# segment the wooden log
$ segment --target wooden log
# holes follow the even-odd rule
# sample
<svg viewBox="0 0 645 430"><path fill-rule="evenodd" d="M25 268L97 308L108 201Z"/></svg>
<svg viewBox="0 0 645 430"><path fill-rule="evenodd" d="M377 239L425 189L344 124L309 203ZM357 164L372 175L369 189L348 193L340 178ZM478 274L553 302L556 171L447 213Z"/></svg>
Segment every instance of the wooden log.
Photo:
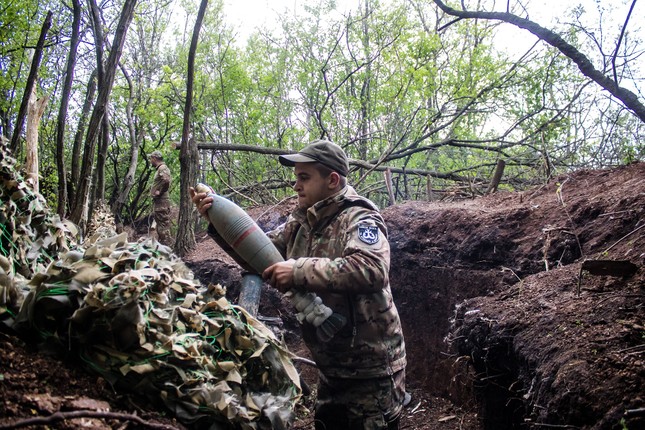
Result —
<svg viewBox="0 0 645 430"><path fill-rule="evenodd" d="M391 169L387 168L384 173L386 188L388 193L389 201L389 205L394 205L395 203L395 197L393 191L392 178L392 174Z"/></svg>
<svg viewBox="0 0 645 430"><path fill-rule="evenodd" d="M486 194L490 194L496 192L499 184L501 180L505 166L505 162L502 160L498 160L496 168L494 174L493 178L487 190Z"/></svg>

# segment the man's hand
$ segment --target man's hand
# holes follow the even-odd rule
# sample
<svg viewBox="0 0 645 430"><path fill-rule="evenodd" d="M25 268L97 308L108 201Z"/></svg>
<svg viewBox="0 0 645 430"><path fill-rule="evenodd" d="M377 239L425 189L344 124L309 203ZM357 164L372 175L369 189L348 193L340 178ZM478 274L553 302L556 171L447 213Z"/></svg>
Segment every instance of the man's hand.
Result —
<svg viewBox="0 0 645 430"><path fill-rule="evenodd" d="M284 294L293 287L293 270L296 261L293 258L286 261L277 263L265 269L261 276L272 286Z"/></svg>
<svg viewBox="0 0 645 430"><path fill-rule="evenodd" d="M190 196L198 211L202 217L209 221L207 210L211 207L213 200L207 193L203 192L197 192L192 186L189 189Z"/></svg>

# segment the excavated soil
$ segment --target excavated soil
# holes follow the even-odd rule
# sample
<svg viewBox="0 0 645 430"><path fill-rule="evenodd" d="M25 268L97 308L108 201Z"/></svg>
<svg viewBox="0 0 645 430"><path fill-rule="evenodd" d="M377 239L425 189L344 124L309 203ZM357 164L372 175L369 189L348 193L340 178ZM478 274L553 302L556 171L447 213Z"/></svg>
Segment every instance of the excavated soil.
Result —
<svg viewBox="0 0 645 430"><path fill-rule="evenodd" d="M389 227L392 252L391 283L404 327L408 357L408 389L414 396L402 419L402 429L450 430L561 429L645 429L645 315L643 299L645 292L645 163L637 163L610 170L590 170L559 177L540 187L517 193L502 192L469 200L429 202L403 202L382 211ZM135 395L113 391L105 381L82 370L76 362L42 355L8 333L0 333L0 428L8 428L58 411L106 415L49 422L48 428L185 428L165 412L153 410ZM239 295L241 271L208 237L201 235L196 249L184 259L202 282L225 285L232 301ZM264 285L258 317L283 337L293 352L304 359L308 357L289 303L273 290ZM316 370L304 360L296 361L309 394L304 396L294 428L314 429L310 409L315 398ZM249 210L261 226L268 229L283 221L294 202Z"/></svg>

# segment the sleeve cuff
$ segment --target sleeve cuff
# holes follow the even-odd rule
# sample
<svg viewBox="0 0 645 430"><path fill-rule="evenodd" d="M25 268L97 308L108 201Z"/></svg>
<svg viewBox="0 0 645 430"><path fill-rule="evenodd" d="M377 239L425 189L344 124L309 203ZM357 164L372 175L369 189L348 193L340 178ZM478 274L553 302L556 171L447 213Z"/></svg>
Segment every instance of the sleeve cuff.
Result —
<svg viewBox="0 0 645 430"><path fill-rule="evenodd" d="M305 287L306 283L306 272L305 268L308 260L307 258L297 258L293 268L293 282L296 287Z"/></svg>

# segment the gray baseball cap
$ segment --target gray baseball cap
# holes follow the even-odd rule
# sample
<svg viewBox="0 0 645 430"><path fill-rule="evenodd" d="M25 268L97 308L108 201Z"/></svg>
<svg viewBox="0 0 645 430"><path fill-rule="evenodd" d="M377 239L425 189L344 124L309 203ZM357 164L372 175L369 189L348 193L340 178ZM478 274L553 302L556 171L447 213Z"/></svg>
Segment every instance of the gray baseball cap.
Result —
<svg viewBox="0 0 645 430"><path fill-rule="evenodd" d="M163 157L161 152L157 150L154 150L150 155L150 157L153 157L160 160L163 160Z"/></svg>
<svg viewBox="0 0 645 430"><path fill-rule="evenodd" d="M338 145L326 140L315 140L309 144L298 153L278 156L280 163L285 166L292 167L297 163L306 163L317 162L327 167L341 175L346 177L349 172L349 164L348 159L343 149Z"/></svg>

